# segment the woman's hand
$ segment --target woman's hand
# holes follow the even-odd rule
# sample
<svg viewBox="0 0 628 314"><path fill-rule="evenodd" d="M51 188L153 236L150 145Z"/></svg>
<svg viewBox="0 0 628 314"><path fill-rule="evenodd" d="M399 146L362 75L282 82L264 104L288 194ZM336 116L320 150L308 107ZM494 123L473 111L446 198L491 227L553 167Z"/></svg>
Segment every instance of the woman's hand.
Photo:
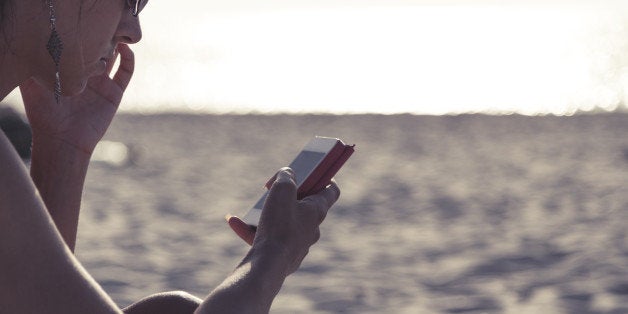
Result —
<svg viewBox="0 0 628 314"><path fill-rule="evenodd" d="M255 252L262 254L266 251L276 254L280 252L288 262L286 275L296 271L301 262L308 252L310 246L317 242L320 236L319 226L325 218L329 209L339 197L340 191L334 181L326 188L317 194L306 197L298 202L297 197L297 188L292 169L284 168L278 172L277 177L270 190L264 207L256 233L245 223L237 217L228 217L229 226L244 240L252 245Z"/></svg>
<svg viewBox="0 0 628 314"><path fill-rule="evenodd" d="M132 50L125 44L118 44L117 51L120 57L120 64L113 78L109 77L114 61L109 62L107 70L103 74L89 78L86 88L81 94L70 97L62 97L60 104L56 103L52 92L31 79L23 83L20 87L26 111L33 133L34 146L40 142L58 141L87 154L91 155L95 147L107 130L118 108L124 92L130 81L134 70L134 56Z"/></svg>
<svg viewBox="0 0 628 314"><path fill-rule="evenodd" d="M69 248L73 251L75 246L82 191L91 155L98 141L103 137L113 118L134 70L134 54L127 45L119 44L117 48L121 60L120 65L112 79L108 77L114 62L110 62L107 71L101 75L89 79L84 93L71 97L62 97L60 105L56 103L53 93L32 79L25 82L20 86L27 116L31 125L33 137L31 161L31 176L56 226Z"/></svg>

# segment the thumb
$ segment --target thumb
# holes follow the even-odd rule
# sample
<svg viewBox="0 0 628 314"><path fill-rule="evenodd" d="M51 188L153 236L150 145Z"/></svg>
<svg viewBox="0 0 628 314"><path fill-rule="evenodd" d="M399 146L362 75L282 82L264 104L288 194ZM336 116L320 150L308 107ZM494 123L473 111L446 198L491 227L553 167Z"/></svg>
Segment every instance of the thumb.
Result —
<svg viewBox="0 0 628 314"><path fill-rule="evenodd" d="M269 190L260 219L260 225L264 220L269 219L274 220L272 217L282 216L289 213L285 212L291 210L297 198L297 188L294 173L290 168L287 167L280 169L276 176L276 178ZM270 216L272 218L263 218L266 216Z"/></svg>
<svg viewBox="0 0 628 314"><path fill-rule="evenodd" d="M240 217L227 215L226 219L228 224L235 233L248 244L252 245L256 233L254 227L250 226L240 219Z"/></svg>

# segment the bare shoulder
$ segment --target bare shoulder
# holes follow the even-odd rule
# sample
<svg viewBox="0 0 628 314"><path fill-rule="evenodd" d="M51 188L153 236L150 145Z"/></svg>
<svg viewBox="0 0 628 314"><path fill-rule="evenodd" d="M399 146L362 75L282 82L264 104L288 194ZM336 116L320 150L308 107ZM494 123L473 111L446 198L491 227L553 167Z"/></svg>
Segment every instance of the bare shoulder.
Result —
<svg viewBox="0 0 628 314"><path fill-rule="evenodd" d="M18 154L17 153L11 142L3 130L0 129L0 160L3 162L0 162L0 169L7 167L14 164L16 158L19 160Z"/></svg>
<svg viewBox="0 0 628 314"><path fill-rule="evenodd" d="M14 151L13 147L5 133L1 128L0 130L0 155L2 159L7 158L10 153L14 152ZM6 164L2 163L0 166L1 167Z"/></svg>
<svg viewBox="0 0 628 314"><path fill-rule="evenodd" d="M4 134L22 159L26 159L30 158L31 151L32 133L29 125L25 119L25 117L11 108L0 106L0 129Z"/></svg>

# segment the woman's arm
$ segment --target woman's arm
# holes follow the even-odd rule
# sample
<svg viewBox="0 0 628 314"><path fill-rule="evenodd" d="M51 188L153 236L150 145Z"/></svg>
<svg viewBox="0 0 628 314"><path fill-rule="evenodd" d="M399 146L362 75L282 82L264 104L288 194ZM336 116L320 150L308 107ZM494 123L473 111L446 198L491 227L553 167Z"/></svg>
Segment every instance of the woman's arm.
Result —
<svg viewBox="0 0 628 314"><path fill-rule="evenodd" d="M340 192L335 182L318 194L300 201L296 201L296 187L291 170L286 168L280 171L267 199L257 232L253 232L244 222L235 216L228 219L229 225L248 243L253 245L248 254L229 277L210 293L204 301L180 291L155 294L141 300L125 309L125 313L132 314L187 313L205 314L212 313L268 313L273 300L279 291L286 277L297 269L308 251L310 246L316 242L319 236L319 225L324 219L328 210L337 199Z"/></svg>
<svg viewBox="0 0 628 314"><path fill-rule="evenodd" d="M89 163L90 155L60 140L35 133L33 139L30 174L56 226L68 247L73 252L75 247L82 192Z"/></svg>
<svg viewBox="0 0 628 314"><path fill-rule="evenodd" d="M0 310L5 313L121 313L117 307L80 265L64 243L27 173L26 169L4 134L0 131L0 276Z"/></svg>
<svg viewBox="0 0 628 314"><path fill-rule="evenodd" d="M232 274L226 279L215 289L211 293L200 306L195 313L268 313L271 306L272 302L278 293L287 275L287 269L285 260L282 252L278 250L268 250L256 252L253 248ZM273 256L273 252L278 255Z"/></svg>

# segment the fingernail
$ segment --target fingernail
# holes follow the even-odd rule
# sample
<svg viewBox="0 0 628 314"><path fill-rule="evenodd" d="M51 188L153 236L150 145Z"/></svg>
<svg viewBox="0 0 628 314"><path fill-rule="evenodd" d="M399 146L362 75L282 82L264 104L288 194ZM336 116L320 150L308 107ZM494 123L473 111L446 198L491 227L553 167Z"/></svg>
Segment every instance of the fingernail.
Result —
<svg viewBox="0 0 628 314"><path fill-rule="evenodd" d="M227 214L225 217L226 221L228 222L230 219L231 218L234 216L230 214Z"/></svg>
<svg viewBox="0 0 628 314"><path fill-rule="evenodd" d="M293 170L288 167L285 167L280 169L277 175L277 181L293 181L294 179L294 174Z"/></svg>

